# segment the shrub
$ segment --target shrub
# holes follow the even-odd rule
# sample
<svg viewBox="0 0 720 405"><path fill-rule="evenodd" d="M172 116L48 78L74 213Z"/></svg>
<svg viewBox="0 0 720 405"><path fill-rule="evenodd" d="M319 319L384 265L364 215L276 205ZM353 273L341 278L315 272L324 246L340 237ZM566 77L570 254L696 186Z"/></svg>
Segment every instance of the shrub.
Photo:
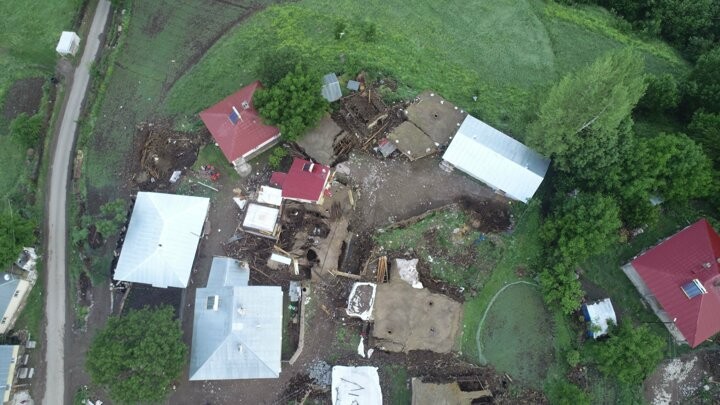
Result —
<svg viewBox="0 0 720 405"><path fill-rule="evenodd" d="M651 75L646 78L647 89L645 93L638 103L639 108L649 111L660 112L677 107L680 100L680 93L677 81L673 75L669 74L663 74L661 75Z"/></svg>
<svg viewBox="0 0 720 405"><path fill-rule="evenodd" d="M579 387L565 380L553 380L546 386L546 392L549 402L554 405L590 405L590 400L586 392L585 392Z"/></svg>
<svg viewBox="0 0 720 405"><path fill-rule="evenodd" d="M278 147L273 148L272 152L268 159L268 164L269 162L270 167L276 170L279 168L282 161L288 154L287 150L280 146L276 146Z"/></svg>
<svg viewBox="0 0 720 405"><path fill-rule="evenodd" d="M663 351L665 347L665 343L663 339L655 334L645 325L638 327L634 326L628 322L624 322L617 328L611 328L609 339L603 342L598 342L593 344L591 351L600 371L611 377L616 377L619 381L629 384L639 384L652 371L663 357Z"/></svg>
<svg viewBox="0 0 720 405"><path fill-rule="evenodd" d="M21 113L11 122L10 131L12 138L25 148L31 148L36 147L39 142L43 124L41 115L37 114L33 116L29 116L25 113Z"/></svg>

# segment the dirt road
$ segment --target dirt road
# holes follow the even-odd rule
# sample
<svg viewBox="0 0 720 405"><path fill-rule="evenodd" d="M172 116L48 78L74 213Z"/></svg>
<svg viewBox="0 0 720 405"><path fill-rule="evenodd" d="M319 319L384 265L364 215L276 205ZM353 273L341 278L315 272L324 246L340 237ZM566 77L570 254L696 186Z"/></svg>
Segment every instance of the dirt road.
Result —
<svg viewBox="0 0 720 405"><path fill-rule="evenodd" d="M47 247L46 260L47 282L46 289L47 293L45 311L47 325L46 332L46 362L45 389L42 404L60 404L67 403L65 389L64 361L66 324L66 253L67 245L66 202L70 160L73 149L78 120L89 80L89 69L97 54L100 43L99 36L103 33L111 5L108 0L100 0L90 29L82 58L74 74L71 87L60 123L50 170L50 182L48 187L47 226Z"/></svg>

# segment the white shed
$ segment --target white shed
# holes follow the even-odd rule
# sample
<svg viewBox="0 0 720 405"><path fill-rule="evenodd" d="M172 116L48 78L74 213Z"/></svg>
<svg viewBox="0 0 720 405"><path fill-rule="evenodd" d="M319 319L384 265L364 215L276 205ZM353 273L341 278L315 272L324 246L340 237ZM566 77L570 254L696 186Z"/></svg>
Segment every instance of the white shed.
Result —
<svg viewBox="0 0 720 405"><path fill-rule="evenodd" d="M71 55L71 56L75 55L79 48L80 44L80 37L74 32L67 31L63 31L61 35L60 39L56 47L56 51L61 55L66 56Z"/></svg>
<svg viewBox="0 0 720 405"><path fill-rule="evenodd" d="M537 153L516 140L472 116L468 115L456 133L443 157L447 163L494 188L500 190L513 199L526 202L532 197L542 182L549 166L550 160Z"/></svg>

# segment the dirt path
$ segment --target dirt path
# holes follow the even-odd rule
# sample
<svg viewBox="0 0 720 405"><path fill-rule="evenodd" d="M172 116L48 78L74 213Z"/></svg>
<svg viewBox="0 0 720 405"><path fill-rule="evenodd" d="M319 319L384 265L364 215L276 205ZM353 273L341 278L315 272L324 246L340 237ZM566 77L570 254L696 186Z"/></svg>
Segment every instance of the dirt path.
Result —
<svg viewBox="0 0 720 405"><path fill-rule="evenodd" d="M65 102L64 113L60 122L50 169L50 182L48 187L47 224L47 270L46 285L47 297L45 309L46 325L46 362L45 391L42 404L62 404L71 402L69 394L65 389L65 367L64 362L67 307L66 285L67 243L67 227L66 221L69 166L74 143L78 120L89 81L89 69L97 54L100 43L99 38L105 27L111 4L106 0L100 0L92 23L83 55L73 77L69 95Z"/></svg>

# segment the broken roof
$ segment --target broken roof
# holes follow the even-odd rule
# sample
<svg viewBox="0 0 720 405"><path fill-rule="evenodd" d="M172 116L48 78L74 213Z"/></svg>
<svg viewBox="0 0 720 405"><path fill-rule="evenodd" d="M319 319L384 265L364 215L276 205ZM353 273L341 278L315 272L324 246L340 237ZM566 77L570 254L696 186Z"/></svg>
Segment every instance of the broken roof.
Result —
<svg viewBox="0 0 720 405"><path fill-rule="evenodd" d="M162 288L171 287L186 288L209 207L209 198L149 192L138 192L123 246L114 274L115 280L149 284Z"/></svg>
<svg viewBox="0 0 720 405"><path fill-rule="evenodd" d="M360 367L332 366L332 387L331 391L332 403L335 405L355 405L359 404L378 405L383 404L382 395L377 367Z"/></svg>
<svg viewBox="0 0 720 405"><path fill-rule="evenodd" d="M467 115L442 158L460 170L496 189L503 191L507 196L520 201L527 202L536 192L543 180L550 163L549 159L545 158L516 140L481 121L472 116Z"/></svg>
<svg viewBox="0 0 720 405"><path fill-rule="evenodd" d="M702 219L687 227L636 258L630 263L671 319L675 319L674 323L691 346L695 347L720 331L720 271L720 237L706 219Z"/></svg>
<svg viewBox="0 0 720 405"><path fill-rule="evenodd" d="M288 199L304 202L317 202L321 200L326 186L329 180L331 170L329 166L324 165L297 158L295 157L288 173L273 172L270 182L282 188L282 197Z"/></svg>
<svg viewBox="0 0 720 405"><path fill-rule="evenodd" d="M213 261L207 288L197 288L196 293L189 380L211 380L277 378L281 370L282 308L283 293L281 288L276 286L247 286L248 266L232 259L215 257Z"/></svg>
<svg viewBox="0 0 720 405"><path fill-rule="evenodd" d="M321 91L323 96L328 102L332 102L337 100L341 98L342 94L338 78L335 73L329 73L323 77L323 85Z"/></svg>
<svg viewBox="0 0 720 405"><path fill-rule="evenodd" d="M398 149L412 161L432 154L437 152L437 147L432 139L410 121L405 121L393 130L387 137Z"/></svg>
<svg viewBox="0 0 720 405"><path fill-rule="evenodd" d="M255 81L200 113L201 118L226 157L231 162L235 162L239 157L248 158L255 152L279 138L280 132L278 128L264 124L254 107L252 98L256 90L261 89L262 85L259 81Z"/></svg>

